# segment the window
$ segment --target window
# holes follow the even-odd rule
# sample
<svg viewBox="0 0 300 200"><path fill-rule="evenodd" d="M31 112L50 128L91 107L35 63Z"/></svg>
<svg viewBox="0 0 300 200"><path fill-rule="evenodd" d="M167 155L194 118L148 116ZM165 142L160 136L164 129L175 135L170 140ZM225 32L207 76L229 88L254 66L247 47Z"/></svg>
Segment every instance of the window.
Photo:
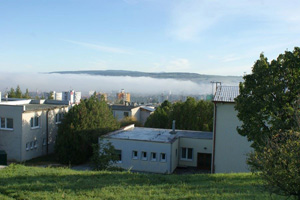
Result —
<svg viewBox="0 0 300 200"><path fill-rule="evenodd" d="M166 162L166 154L165 153L161 153L160 156L160 161L162 162Z"/></svg>
<svg viewBox="0 0 300 200"><path fill-rule="evenodd" d="M34 148L37 148L37 140L35 140L34 143Z"/></svg>
<svg viewBox="0 0 300 200"><path fill-rule="evenodd" d="M28 141L26 144L26 150L28 151L30 147L30 143Z"/></svg>
<svg viewBox="0 0 300 200"><path fill-rule="evenodd" d="M0 129L7 130L13 130L13 119L11 118L6 118L2 117L1 120L0 125Z"/></svg>
<svg viewBox="0 0 300 200"><path fill-rule="evenodd" d="M57 113L55 117L55 120L56 124L62 123L61 122L64 117L64 113Z"/></svg>
<svg viewBox="0 0 300 200"><path fill-rule="evenodd" d="M151 152L151 161L156 161L157 160L156 155L156 153L155 152Z"/></svg>
<svg viewBox="0 0 300 200"><path fill-rule="evenodd" d="M40 117L36 116L31 118L31 123L30 121L31 125L31 128L39 128L40 126Z"/></svg>
<svg viewBox="0 0 300 200"><path fill-rule="evenodd" d="M122 150L115 150L115 152L118 157L117 163L122 163Z"/></svg>
<svg viewBox="0 0 300 200"><path fill-rule="evenodd" d="M132 154L132 159L138 159L138 152L137 151L133 151Z"/></svg>
<svg viewBox="0 0 300 200"><path fill-rule="evenodd" d="M34 142L32 142L34 141L30 142L30 149L33 149L34 147Z"/></svg>
<svg viewBox="0 0 300 200"><path fill-rule="evenodd" d="M43 138L43 146L47 145L46 144L46 138Z"/></svg>
<svg viewBox="0 0 300 200"><path fill-rule="evenodd" d="M124 117L128 117L129 116L129 112L124 112Z"/></svg>
<svg viewBox="0 0 300 200"><path fill-rule="evenodd" d="M181 153L181 160L192 160L193 158L193 149L191 148L187 148L183 147Z"/></svg>
<svg viewBox="0 0 300 200"><path fill-rule="evenodd" d="M142 155L141 159L143 160L147 160L147 152L142 152L142 153L141 157Z"/></svg>

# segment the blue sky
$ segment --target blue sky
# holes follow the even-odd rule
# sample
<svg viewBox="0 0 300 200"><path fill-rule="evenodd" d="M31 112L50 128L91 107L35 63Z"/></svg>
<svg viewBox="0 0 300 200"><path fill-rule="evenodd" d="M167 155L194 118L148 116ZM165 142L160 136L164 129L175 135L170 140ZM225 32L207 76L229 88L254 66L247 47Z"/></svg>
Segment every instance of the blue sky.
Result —
<svg viewBox="0 0 300 200"><path fill-rule="evenodd" d="M0 0L0 72L24 72L29 73L68 70L101 70L116 69L155 72L191 72L205 74L230 75L241 75L245 72L250 74L252 65L262 51L269 59L273 59L286 50L291 50L300 44L300 0L283 1L279 0L181 0L28 0L24 1L14 0Z"/></svg>

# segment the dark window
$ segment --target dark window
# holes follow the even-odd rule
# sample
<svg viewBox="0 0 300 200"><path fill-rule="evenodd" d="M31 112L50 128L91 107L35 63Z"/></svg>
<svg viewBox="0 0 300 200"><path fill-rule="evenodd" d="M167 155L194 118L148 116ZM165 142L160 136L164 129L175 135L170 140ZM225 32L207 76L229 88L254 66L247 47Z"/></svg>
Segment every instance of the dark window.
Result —
<svg viewBox="0 0 300 200"><path fill-rule="evenodd" d="M187 148L183 147L181 153L181 159L184 160L192 160L193 158L193 149L191 148Z"/></svg>
<svg viewBox="0 0 300 200"><path fill-rule="evenodd" d="M7 128L13 129L13 119L11 118L7 118Z"/></svg>
<svg viewBox="0 0 300 200"><path fill-rule="evenodd" d="M118 157L118 161L121 162L122 160L122 151L121 150L117 150L115 151Z"/></svg>
<svg viewBox="0 0 300 200"><path fill-rule="evenodd" d="M124 112L124 117L128 117L129 116L129 112Z"/></svg>

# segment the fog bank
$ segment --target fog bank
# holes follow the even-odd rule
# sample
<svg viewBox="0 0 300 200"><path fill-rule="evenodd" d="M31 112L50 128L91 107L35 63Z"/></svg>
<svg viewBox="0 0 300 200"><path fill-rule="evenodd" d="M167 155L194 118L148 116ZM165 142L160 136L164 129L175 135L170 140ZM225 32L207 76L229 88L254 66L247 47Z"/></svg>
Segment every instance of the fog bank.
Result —
<svg viewBox="0 0 300 200"><path fill-rule="evenodd" d="M80 74L52 74L30 73L1 73L0 78L0 91L4 92L12 87L16 88L19 84L23 93L27 88L31 91L46 91L44 92L53 91L66 91L72 89L80 91L84 94L90 91L105 92L109 93L113 91L118 91L124 88L126 92L145 94L159 94L165 92L172 92L172 94L183 94L187 95L192 94L207 94L212 92L212 86L209 82L200 84L190 81L184 81L172 79L156 79L148 77L108 76L96 76Z"/></svg>

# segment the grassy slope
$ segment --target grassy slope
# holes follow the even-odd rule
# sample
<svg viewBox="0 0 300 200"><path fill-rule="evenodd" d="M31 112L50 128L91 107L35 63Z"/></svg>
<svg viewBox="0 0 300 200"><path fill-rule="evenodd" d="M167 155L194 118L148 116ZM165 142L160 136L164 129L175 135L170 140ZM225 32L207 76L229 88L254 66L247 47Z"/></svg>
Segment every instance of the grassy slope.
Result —
<svg viewBox="0 0 300 200"><path fill-rule="evenodd" d="M61 168L48 168L28 167L21 165L10 165L9 167L0 171L0 199L271 199L268 194L261 191L258 187L261 183L259 178L248 173L244 174L226 174L209 175L205 174L191 175L169 175L141 174L125 172L109 172L77 171ZM272 199L280 199L278 196L272 196Z"/></svg>

